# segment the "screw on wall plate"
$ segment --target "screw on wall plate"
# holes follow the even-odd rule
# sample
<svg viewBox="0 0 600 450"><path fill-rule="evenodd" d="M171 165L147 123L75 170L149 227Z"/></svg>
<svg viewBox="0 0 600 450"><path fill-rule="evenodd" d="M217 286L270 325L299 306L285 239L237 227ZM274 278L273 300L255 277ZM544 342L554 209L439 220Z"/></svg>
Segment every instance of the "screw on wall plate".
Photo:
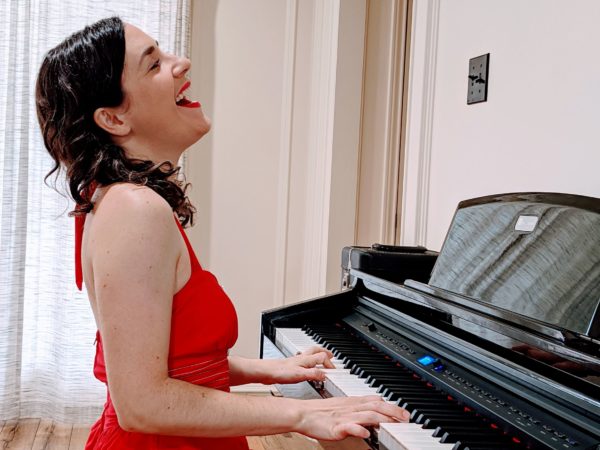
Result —
<svg viewBox="0 0 600 450"><path fill-rule="evenodd" d="M469 64L468 86L467 103L468 104L483 102L487 101L487 96L489 80L489 59L490 55L489 53L470 59Z"/></svg>

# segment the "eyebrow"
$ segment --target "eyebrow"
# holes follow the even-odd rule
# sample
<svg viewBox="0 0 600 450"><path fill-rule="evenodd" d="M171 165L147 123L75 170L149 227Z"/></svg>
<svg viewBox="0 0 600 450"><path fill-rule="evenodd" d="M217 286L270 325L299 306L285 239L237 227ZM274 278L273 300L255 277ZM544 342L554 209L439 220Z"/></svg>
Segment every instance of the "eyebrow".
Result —
<svg viewBox="0 0 600 450"><path fill-rule="evenodd" d="M152 45L147 47L142 53L139 61L138 68L140 67L145 57L153 53L157 48L159 46L158 41L155 41L156 45Z"/></svg>

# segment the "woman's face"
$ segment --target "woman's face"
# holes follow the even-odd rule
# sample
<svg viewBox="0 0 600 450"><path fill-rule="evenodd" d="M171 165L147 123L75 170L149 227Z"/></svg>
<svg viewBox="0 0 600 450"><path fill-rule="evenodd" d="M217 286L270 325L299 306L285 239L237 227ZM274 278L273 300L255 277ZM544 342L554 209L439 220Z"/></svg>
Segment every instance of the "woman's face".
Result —
<svg viewBox="0 0 600 450"><path fill-rule="evenodd" d="M133 152L135 156L142 156L135 151L143 148L143 156L160 159L172 159L174 152L180 153L199 139L210 130L210 120L204 115L200 103L181 98L181 94L187 95L186 91L190 84L185 76L190 67L190 61L161 51L156 41L134 26L126 23L125 28L126 52L122 80L122 86L124 93L124 120L131 129L123 144L124 148Z"/></svg>

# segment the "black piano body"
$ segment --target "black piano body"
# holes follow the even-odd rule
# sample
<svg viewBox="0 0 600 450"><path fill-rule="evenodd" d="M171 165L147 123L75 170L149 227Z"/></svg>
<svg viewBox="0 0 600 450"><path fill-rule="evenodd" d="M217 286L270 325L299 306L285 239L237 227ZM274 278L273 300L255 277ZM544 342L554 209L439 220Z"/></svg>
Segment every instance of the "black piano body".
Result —
<svg viewBox="0 0 600 450"><path fill-rule="evenodd" d="M261 357L268 347L286 356L290 352L277 334L292 329L300 329L320 344L335 351L351 371L412 412L411 421L434 430L441 442L453 443L456 449L496 448L513 449L600 449L600 199L566 194L520 193L484 197L460 202L439 256L420 249L410 249L408 258L396 257L394 267L377 272L376 255L369 255L369 267L352 268L351 247L343 250L348 288L343 292L263 312ZM314 382L311 389L323 396L330 395L322 385ZM413 280L414 273L423 274L429 264L432 276ZM422 254L423 261L415 263L415 254ZM378 448L377 441L370 440L371 447Z"/></svg>

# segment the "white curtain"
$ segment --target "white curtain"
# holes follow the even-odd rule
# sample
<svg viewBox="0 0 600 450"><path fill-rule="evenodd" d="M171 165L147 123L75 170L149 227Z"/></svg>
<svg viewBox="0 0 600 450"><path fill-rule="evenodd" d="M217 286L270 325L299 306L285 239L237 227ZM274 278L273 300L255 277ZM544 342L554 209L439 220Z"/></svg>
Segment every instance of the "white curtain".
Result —
<svg viewBox="0 0 600 450"><path fill-rule="evenodd" d="M116 15L140 28L159 41L162 49L182 55L188 55L192 0L0 0L0 420L30 417L41 417L69 423L89 423L99 416L105 397L105 386L93 377L94 340L96 328L86 294L76 289L74 275L74 223L66 214L73 208L72 202L44 184L43 178L53 164L42 142L35 114L34 91L37 72L44 54L70 34L101 18ZM65 189L61 181L56 188Z"/></svg>

